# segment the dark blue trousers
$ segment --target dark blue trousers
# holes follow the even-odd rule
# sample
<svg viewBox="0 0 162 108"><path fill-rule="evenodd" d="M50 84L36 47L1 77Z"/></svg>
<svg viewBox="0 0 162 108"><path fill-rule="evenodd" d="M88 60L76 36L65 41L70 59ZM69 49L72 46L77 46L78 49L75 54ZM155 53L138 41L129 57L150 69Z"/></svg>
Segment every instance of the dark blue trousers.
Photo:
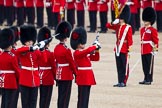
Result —
<svg viewBox="0 0 162 108"><path fill-rule="evenodd" d="M70 80L66 80L68 81L58 81L58 95L57 108L68 108L71 94L72 81Z"/></svg>
<svg viewBox="0 0 162 108"><path fill-rule="evenodd" d="M37 101L38 91L38 87L28 87L20 85L21 96L22 108L36 108Z"/></svg>
<svg viewBox="0 0 162 108"><path fill-rule="evenodd" d="M46 86L42 85L40 87L40 97L39 104L39 108L49 108L50 107L51 97L52 97L53 85Z"/></svg>
<svg viewBox="0 0 162 108"><path fill-rule="evenodd" d="M75 9L67 9L67 20L71 25L73 29L75 22Z"/></svg>
<svg viewBox="0 0 162 108"><path fill-rule="evenodd" d="M1 108L17 108L18 94L18 90L16 89L6 89L2 88L1 90L2 96L1 104Z"/></svg>
<svg viewBox="0 0 162 108"><path fill-rule="evenodd" d="M88 108L89 100L90 92L91 86L81 85L79 85L78 88L78 99L77 108Z"/></svg>
<svg viewBox="0 0 162 108"><path fill-rule="evenodd" d="M44 7L38 7L36 8L37 14L37 25L38 27L42 27L44 24Z"/></svg>
<svg viewBox="0 0 162 108"><path fill-rule="evenodd" d="M144 80L148 82L152 82L153 80L153 70L154 60L154 56L151 54L145 54L141 56L142 58L142 64L144 75Z"/></svg>
<svg viewBox="0 0 162 108"><path fill-rule="evenodd" d="M127 58L127 54L123 53L119 53L121 54L118 56L115 55L116 59L116 63L118 76L118 83L124 83L126 71L126 64Z"/></svg>
<svg viewBox="0 0 162 108"><path fill-rule="evenodd" d="M90 31L96 31L97 23L97 11L89 11L89 15L90 25Z"/></svg>
<svg viewBox="0 0 162 108"><path fill-rule="evenodd" d="M80 27L80 26L84 27L85 23L85 11L83 10L79 11L77 11L77 26Z"/></svg>

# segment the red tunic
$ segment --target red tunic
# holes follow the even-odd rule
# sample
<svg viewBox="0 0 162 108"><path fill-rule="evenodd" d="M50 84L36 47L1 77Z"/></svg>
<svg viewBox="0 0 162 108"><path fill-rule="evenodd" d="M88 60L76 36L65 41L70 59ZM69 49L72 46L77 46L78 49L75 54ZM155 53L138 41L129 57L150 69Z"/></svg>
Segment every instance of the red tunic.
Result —
<svg viewBox="0 0 162 108"><path fill-rule="evenodd" d="M51 52L47 49L42 52L40 53L45 53L46 56L44 57L46 57L44 61L44 58L40 58L39 65L39 71L40 81L42 85L52 85L54 84L54 80L56 72L56 65L54 56L53 52Z"/></svg>
<svg viewBox="0 0 162 108"><path fill-rule="evenodd" d="M29 87L36 87L40 85L40 81L38 69L38 63L39 63L41 58L44 58L44 55L41 54L39 50L38 50L31 52L29 50L30 48L26 46L22 46L24 47L19 48L16 50L16 54L18 55L21 65L21 70L22 68L20 75L20 85L26 86Z"/></svg>
<svg viewBox="0 0 162 108"><path fill-rule="evenodd" d="M84 10L84 7L86 4L85 0L82 0L78 1L76 0L75 6L76 4L76 9L77 11Z"/></svg>
<svg viewBox="0 0 162 108"><path fill-rule="evenodd" d="M137 12L138 5L138 1L136 0L131 0L131 2L135 3L132 5L130 5L130 9L131 13L132 13L136 14Z"/></svg>
<svg viewBox="0 0 162 108"><path fill-rule="evenodd" d="M98 10L97 7L97 2L100 0L88 0L88 11L97 11Z"/></svg>
<svg viewBox="0 0 162 108"><path fill-rule="evenodd" d="M109 0L104 0L106 1L99 1L98 4L98 8L99 12L103 12L108 11L108 4Z"/></svg>
<svg viewBox="0 0 162 108"><path fill-rule="evenodd" d="M77 71L76 68L72 55L71 50L68 48L62 43L61 43L57 45L56 46L54 49L54 54L56 61L57 66L56 77L57 80L73 80L73 74L76 74Z"/></svg>
<svg viewBox="0 0 162 108"><path fill-rule="evenodd" d="M20 69L18 65L17 57L12 53L10 52L4 52L0 54L0 88L11 89L16 89L18 88L18 84Z"/></svg>
<svg viewBox="0 0 162 108"><path fill-rule="evenodd" d="M0 5L4 5L4 0L0 0Z"/></svg>
<svg viewBox="0 0 162 108"><path fill-rule="evenodd" d="M77 85L96 85L95 77L91 66L92 66L91 61L99 61L99 52L95 52L94 54L90 54L96 49L96 46L92 46L86 49L80 50L75 50L74 54L73 52L74 58L74 59L78 67L78 70L76 80Z"/></svg>
<svg viewBox="0 0 162 108"><path fill-rule="evenodd" d="M36 0L36 7L44 7L44 0Z"/></svg>
<svg viewBox="0 0 162 108"><path fill-rule="evenodd" d="M5 5L4 6L8 7L13 6L13 0L5 0L5 4L4 2Z"/></svg>
<svg viewBox="0 0 162 108"><path fill-rule="evenodd" d="M147 54L151 53L153 49L152 50L152 46L148 43L142 44L142 43L147 42L152 42L156 45L157 45L158 48L159 37L158 39L158 33L156 29L152 27L148 27L147 30L144 26L143 28L141 28L140 32L141 36L141 54Z"/></svg>
<svg viewBox="0 0 162 108"><path fill-rule="evenodd" d="M116 45L119 46L121 40L125 29L127 25L128 26L130 25L125 24L123 25L112 25L109 23L105 26L108 27L110 29L116 30L116 34L117 38ZM126 53L127 53L130 46L132 46L133 42L132 35L132 27L130 26L129 28L125 38L123 44L121 48L121 51L119 52Z"/></svg>
<svg viewBox="0 0 162 108"><path fill-rule="evenodd" d="M35 3L34 0L26 0L26 5L25 3L26 7L34 7Z"/></svg>
<svg viewBox="0 0 162 108"><path fill-rule="evenodd" d="M66 8L69 9L74 9L75 7L74 3L75 5L75 0L70 1L72 2L66 2Z"/></svg>
<svg viewBox="0 0 162 108"><path fill-rule="evenodd" d="M143 0L142 3L142 7L143 9L147 7L152 7L152 0Z"/></svg>
<svg viewBox="0 0 162 108"><path fill-rule="evenodd" d="M154 7L156 11L162 11L162 1L156 2L158 1L154 1Z"/></svg>
<svg viewBox="0 0 162 108"><path fill-rule="evenodd" d="M24 0L15 0L16 4L16 7L24 7Z"/></svg>
<svg viewBox="0 0 162 108"><path fill-rule="evenodd" d="M60 8L62 7L63 9L65 6L65 2L66 4L65 0L54 0L52 10L52 12L56 13L54 12L60 12Z"/></svg>

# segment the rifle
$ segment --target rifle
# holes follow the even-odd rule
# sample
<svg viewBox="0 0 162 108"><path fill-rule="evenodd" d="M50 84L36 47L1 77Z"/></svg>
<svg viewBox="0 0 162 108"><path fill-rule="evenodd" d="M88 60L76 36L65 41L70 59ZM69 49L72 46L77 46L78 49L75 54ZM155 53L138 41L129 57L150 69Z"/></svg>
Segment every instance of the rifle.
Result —
<svg viewBox="0 0 162 108"><path fill-rule="evenodd" d="M40 47L42 44L42 43L46 44L44 46L48 44L48 43L52 41L53 37L55 37L61 33L59 33L54 35L53 35L49 38L39 42L40 43L35 44Z"/></svg>

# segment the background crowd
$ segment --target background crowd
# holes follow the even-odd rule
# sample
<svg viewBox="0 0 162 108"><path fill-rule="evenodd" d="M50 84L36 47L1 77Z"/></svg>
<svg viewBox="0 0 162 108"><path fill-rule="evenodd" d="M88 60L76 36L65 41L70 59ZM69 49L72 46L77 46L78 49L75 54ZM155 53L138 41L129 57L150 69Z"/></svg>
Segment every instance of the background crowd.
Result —
<svg viewBox="0 0 162 108"><path fill-rule="evenodd" d="M47 16L47 24L49 28L54 29L55 29L58 23L62 20L67 20L73 26L71 27L77 26L81 26L85 27L85 10L88 10L89 16L89 26L87 27L90 27L89 32L96 32L97 27L97 21L100 21L99 25L101 28L100 32L102 33L106 33L108 29L104 26L108 21L108 15L112 15L111 16L112 22L115 18L114 11L114 0L0 0L0 25L10 26L15 25L20 26L27 23L28 24L32 24L37 26L37 28L40 28L46 24L44 18L46 14ZM123 2L127 1L126 4L130 6L131 12L131 19L129 23L132 27L133 28L133 32L138 31L141 25L140 20L141 16L140 16L142 9L143 9L149 6L153 7L156 11L157 15L156 25L158 32L162 32L162 0L118 0L119 4ZM99 14L99 20L97 20L97 14ZM108 12L111 12L111 14L108 14Z"/></svg>

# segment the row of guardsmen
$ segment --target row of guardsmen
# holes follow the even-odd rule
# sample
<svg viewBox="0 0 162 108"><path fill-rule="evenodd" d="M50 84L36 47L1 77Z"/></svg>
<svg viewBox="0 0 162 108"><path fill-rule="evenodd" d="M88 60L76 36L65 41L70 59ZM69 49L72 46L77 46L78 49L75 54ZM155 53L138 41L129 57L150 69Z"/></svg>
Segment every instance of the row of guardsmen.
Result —
<svg viewBox="0 0 162 108"><path fill-rule="evenodd" d="M93 44L86 48L85 47L87 40L87 33L84 27L77 27L72 30L72 27L69 22L63 21L58 24L56 28L55 35L51 36L50 30L46 27L42 27L39 31L37 36L37 32L35 27L31 25L24 25L20 27L20 40L23 46L17 49L14 47L19 36L18 29L14 28L16 27L6 28L0 31L0 47L2 50L0 53L0 86L2 95L1 108L17 108L17 102L19 94L18 88L20 90L21 96L22 108L36 108L37 99L38 93L38 89L40 89L40 97L39 104L40 108L49 108L50 103L51 99L54 80L54 78L58 87L58 91L57 108L68 108L69 104L70 96L71 93L72 81L75 75L75 81L78 86L78 95L77 108L88 108L89 99L91 86L96 84L95 78L92 67L91 61L99 61L100 57L100 53L99 50L101 47L99 42L97 36ZM106 28L112 29L116 31L116 46L114 50L115 54L117 69L118 79L118 83L113 86L116 87L126 87L127 82L129 75L129 55L131 51L133 44L133 33L132 27L128 24L131 14L129 5L125 5L122 11L118 17L115 21L106 23ZM142 15L142 19L145 25L140 29L141 43L141 56L144 78L139 84L146 85L150 85L153 81L153 77L154 57L158 51L159 43L159 38L157 30L152 26L156 20L156 13L153 7L148 7L144 9ZM54 36L59 42L54 49L51 53L48 48L51 41ZM70 37L70 42L71 48L75 51L71 54L71 50L66 46L66 42L68 37ZM38 43L36 45L35 43L37 39Z"/></svg>
<svg viewBox="0 0 162 108"><path fill-rule="evenodd" d="M95 32L97 29L97 13L99 10L100 25L101 29L100 31L101 33L105 33L107 32L107 28L105 26L108 21L108 14L109 8L111 11L111 18L113 22L115 19L114 4L114 0L45 0L47 1L39 0L0 0L0 25L2 25L6 19L7 23L8 26L14 25L13 24L16 18L17 21L18 26L22 25L26 22L29 24L35 24L35 17L36 19L37 27L39 28L45 25L44 20L44 7L46 8L47 18L47 24L49 28L55 29L57 25L61 20L65 20L64 16L66 11L67 16L66 20L74 27L75 23L76 23L75 18L75 10L77 15L76 16L77 22L76 26L81 26L85 27L85 12L86 6L88 7L89 17L90 28L89 32ZM130 6L131 10L131 19L129 23L132 27L133 28L133 32L138 31L141 25L140 20L140 12L141 8L144 8L149 6L153 7L156 11L157 15L157 28L158 32L162 32L162 0L117 0L119 4L124 3Z"/></svg>
<svg viewBox="0 0 162 108"><path fill-rule="evenodd" d="M15 25L9 28L5 28L0 31L0 48L2 49L0 52L0 92L2 96L1 101L1 108L17 108L17 105L20 91L21 95L21 104L22 108L36 108L38 93L38 88L40 92L39 104L39 108L49 108L51 100L53 90L53 86L55 82L58 87L58 91L57 108L68 108L70 99L73 78L78 86L78 99L77 108L88 108L89 99L91 86L96 84L94 74L91 65L91 61L99 61L100 57L99 51L100 47L100 43L98 41L94 41L92 45L85 49L85 45L87 42L87 33L84 27L78 27L72 30L72 27L69 22L65 21L61 21L56 28L55 35L51 35L51 30L46 26L42 27L37 33L36 27L32 25L24 25L20 26L20 31ZM54 36L60 42L55 46L53 51L50 51L48 48ZM70 38L71 46L75 53L71 53L71 49L66 46L67 38ZM16 43L20 39L22 46L16 49ZM37 39L37 45L35 43Z"/></svg>

